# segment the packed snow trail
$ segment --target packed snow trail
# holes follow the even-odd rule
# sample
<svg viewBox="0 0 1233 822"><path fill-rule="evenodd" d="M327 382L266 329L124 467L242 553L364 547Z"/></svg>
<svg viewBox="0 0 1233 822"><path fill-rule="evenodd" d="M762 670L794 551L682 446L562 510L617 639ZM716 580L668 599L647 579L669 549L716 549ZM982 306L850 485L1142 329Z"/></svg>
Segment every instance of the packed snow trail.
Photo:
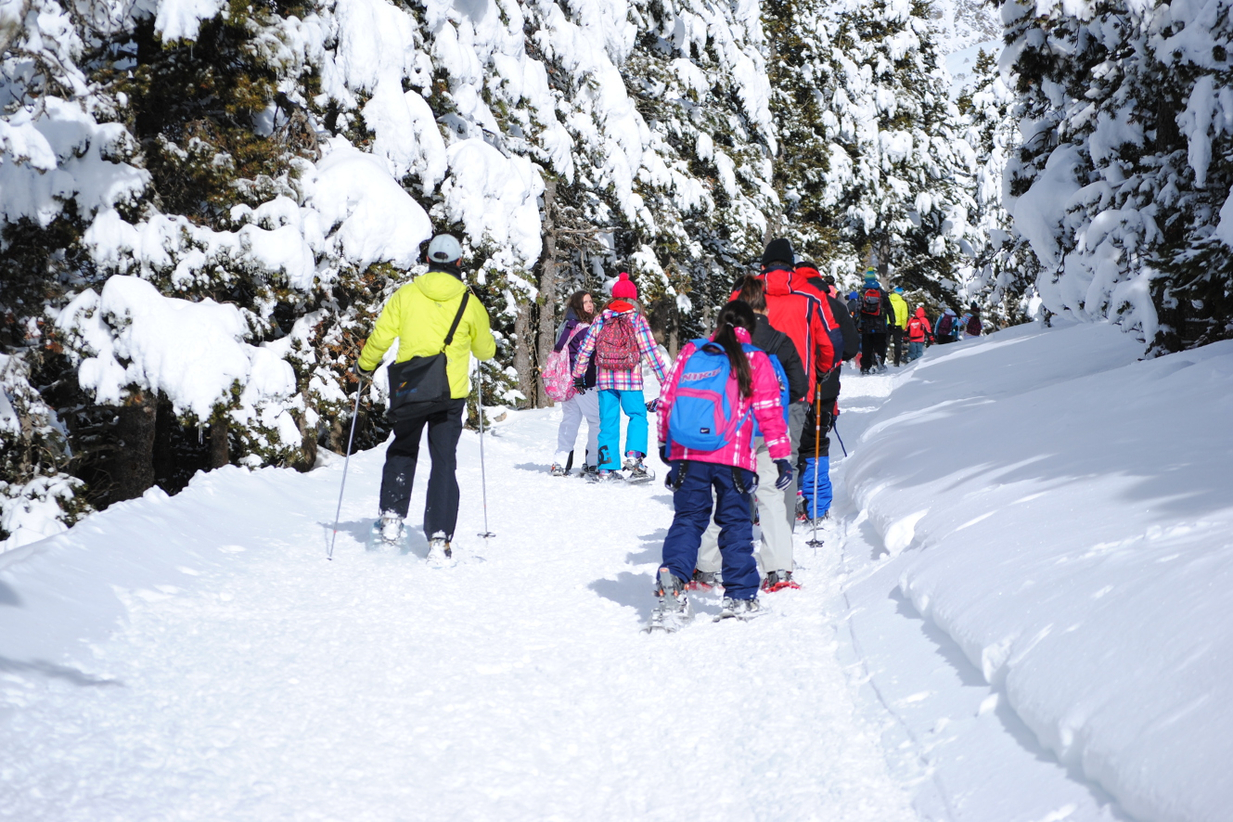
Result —
<svg viewBox="0 0 1233 822"><path fill-rule="evenodd" d="M0 818L28 820L363 820L674 819L700 811L720 820L915 820L904 785L890 776L876 726L867 724L836 655L835 625L841 617L833 550L814 556L797 534L801 590L764 595L774 613L750 623L707 619L719 611L716 595L697 599L698 621L677 635L646 635L638 631L653 607L652 577L671 515L670 497L658 482L640 487L596 486L546 473L559 411L513 413L485 439L491 542L483 544L478 439L467 431L459 448L462 509L455 546L460 566L436 571L420 560L427 546L417 533L414 556L365 554L362 545L373 516L384 448L352 456L334 562L324 558L342 470L341 461L303 476L290 471L225 469L200 476L175 499L155 493L96 515L70 532L0 561L0 606L22 635L0 648ZM420 464L409 522L418 522L429 465Z"/></svg>

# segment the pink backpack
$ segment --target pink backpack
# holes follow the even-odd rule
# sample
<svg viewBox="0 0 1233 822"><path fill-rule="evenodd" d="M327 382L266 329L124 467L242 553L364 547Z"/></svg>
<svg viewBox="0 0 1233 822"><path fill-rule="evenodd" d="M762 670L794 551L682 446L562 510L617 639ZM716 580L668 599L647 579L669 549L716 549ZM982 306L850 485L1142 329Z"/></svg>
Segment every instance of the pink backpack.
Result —
<svg viewBox="0 0 1233 822"><path fill-rule="evenodd" d="M572 341L579 333L588 329L590 324L579 324L570 335L560 350L555 350L549 354L545 365L542 370L541 375L545 393L555 402L564 402L576 395L571 372L569 348Z"/></svg>
<svg viewBox="0 0 1233 822"><path fill-rule="evenodd" d="M641 354L631 313L619 313L606 318L600 330L595 349L596 360L599 368L605 370L630 371L640 364Z"/></svg>

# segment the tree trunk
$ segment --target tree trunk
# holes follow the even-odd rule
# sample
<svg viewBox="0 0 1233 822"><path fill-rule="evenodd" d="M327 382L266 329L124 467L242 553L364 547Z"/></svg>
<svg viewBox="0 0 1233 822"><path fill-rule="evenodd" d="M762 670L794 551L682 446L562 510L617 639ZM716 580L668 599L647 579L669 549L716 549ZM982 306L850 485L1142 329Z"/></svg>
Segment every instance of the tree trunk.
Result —
<svg viewBox="0 0 1233 822"><path fill-rule="evenodd" d="M157 412L155 399L144 392L138 392L124 405L119 408L116 431L119 448L116 453L114 474L115 486L113 502L139 497L154 484L154 466L153 461Z"/></svg>
<svg viewBox="0 0 1233 822"><path fill-rule="evenodd" d="M229 425L225 417L224 418L210 426L210 443L209 464L211 469L216 469L230 464L229 453Z"/></svg>
<svg viewBox="0 0 1233 822"><path fill-rule="evenodd" d="M545 183L543 224L544 242L539 288L538 313L537 319L538 329L537 364L542 370L555 345L556 337L556 310L558 277L556 256L557 250L556 226L554 216L557 181L550 180ZM551 403L544 390L542 380L536 380L535 407L548 407Z"/></svg>
<svg viewBox="0 0 1233 822"><path fill-rule="evenodd" d="M310 471L315 465L317 456L318 438L316 427L307 425L307 413L300 415L299 426L301 437L301 444L300 455L293 466L297 471L304 472Z"/></svg>
<svg viewBox="0 0 1233 822"><path fill-rule="evenodd" d="M524 395L526 405L534 405L538 382L532 360L531 303L523 303L519 307L515 322L515 334L516 342L514 356L514 366L518 381L518 390Z"/></svg>

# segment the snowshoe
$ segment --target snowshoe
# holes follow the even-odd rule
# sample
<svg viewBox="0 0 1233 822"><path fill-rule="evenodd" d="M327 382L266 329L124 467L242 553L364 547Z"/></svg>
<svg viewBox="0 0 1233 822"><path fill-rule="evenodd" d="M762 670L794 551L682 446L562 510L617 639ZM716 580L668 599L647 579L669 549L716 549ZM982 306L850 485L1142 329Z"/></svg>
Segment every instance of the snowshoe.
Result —
<svg viewBox="0 0 1233 822"><path fill-rule="evenodd" d="M366 542L366 550L371 552L405 554L410 553L410 535L404 525L401 517L395 514L386 513L374 523Z"/></svg>
<svg viewBox="0 0 1233 822"><path fill-rule="evenodd" d="M626 481L624 477L618 470L598 470L593 478L587 478L591 482L602 484L622 484Z"/></svg>
<svg viewBox="0 0 1233 822"><path fill-rule="evenodd" d="M576 476L577 476L585 480L593 482L598 472L597 466L584 465L579 471Z"/></svg>
<svg viewBox="0 0 1233 822"><path fill-rule="evenodd" d="M640 458L635 460L627 460L625 464L625 475L626 481L630 484L638 484L647 483L653 481L655 477L654 472L646 466Z"/></svg>
<svg viewBox="0 0 1233 822"><path fill-rule="evenodd" d="M717 572L695 570L692 578L686 587L690 590L710 590L722 584Z"/></svg>
<svg viewBox="0 0 1233 822"><path fill-rule="evenodd" d="M777 592L786 589L800 589L801 585L793 580L791 571L781 571L769 571L763 581L761 588L765 592Z"/></svg>
<svg viewBox="0 0 1233 822"><path fill-rule="evenodd" d="M658 603L645 630L649 634L657 631L676 632L693 620L692 606L686 594L686 586L684 581L676 577L666 568L660 568L655 593L658 598Z"/></svg>
<svg viewBox="0 0 1233 822"><path fill-rule="evenodd" d="M569 471L565 468L557 463L553 463L549 470L550 475L556 477L569 476Z"/></svg>
<svg viewBox="0 0 1233 822"><path fill-rule="evenodd" d="M720 614L713 619L714 622L733 618L747 621L763 615L768 612L756 597L752 599L735 599L725 596L722 601Z"/></svg>
<svg viewBox="0 0 1233 822"><path fill-rule="evenodd" d="M443 533L439 532L429 540L429 551L426 560L430 566L441 568L452 567L455 563L450 543Z"/></svg>

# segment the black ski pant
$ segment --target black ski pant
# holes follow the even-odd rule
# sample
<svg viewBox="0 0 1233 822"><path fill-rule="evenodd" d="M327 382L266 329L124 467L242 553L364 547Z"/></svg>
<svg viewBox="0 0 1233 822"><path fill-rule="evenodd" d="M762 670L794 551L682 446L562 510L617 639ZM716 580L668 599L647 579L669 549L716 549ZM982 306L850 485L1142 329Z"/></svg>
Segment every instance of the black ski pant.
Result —
<svg viewBox="0 0 1233 822"><path fill-rule="evenodd" d="M798 463L798 468L803 468L806 458L811 459L815 457L815 447L817 456L829 456L829 438L828 434L831 429L836 397L822 398L821 404L820 427L820 438L817 434L819 418L816 404L809 404L808 413L801 436Z"/></svg>
<svg viewBox="0 0 1233 822"><path fill-rule="evenodd" d="M459 488L456 477L456 449L463 426L462 417L466 402L465 397L429 404L425 408L405 413L394 423L394 439L387 451L380 493L380 512L394 512L405 518L408 512L420 446L421 436L426 425L431 466L423 525L425 536L431 539L434 534L442 533L451 541L456 526L459 500Z"/></svg>
<svg viewBox="0 0 1233 822"><path fill-rule="evenodd" d="M904 352L904 329L894 325L891 329L891 336L895 366L901 366Z"/></svg>
<svg viewBox="0 0 1233 822"><path fill-rule="evenodd" d="M866 373L876 365L880 366L885 364L887 348L887 335L884 331L880 333L874 333L866 332L862 333L861 353L861 373Z"/></svg>

